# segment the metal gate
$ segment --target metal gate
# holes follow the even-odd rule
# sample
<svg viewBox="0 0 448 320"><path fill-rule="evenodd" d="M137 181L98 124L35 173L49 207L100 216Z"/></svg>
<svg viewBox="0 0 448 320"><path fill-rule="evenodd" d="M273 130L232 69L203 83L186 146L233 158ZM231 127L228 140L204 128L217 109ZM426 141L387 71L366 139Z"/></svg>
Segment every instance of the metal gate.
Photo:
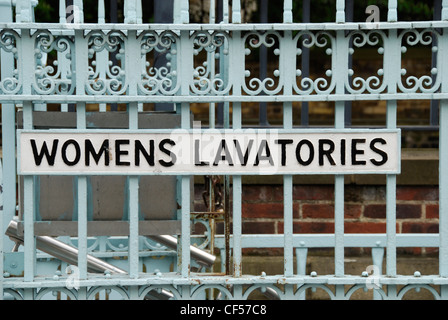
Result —
<svg viewBox="0 0 448 320"><path fill-rule="evenodd" d="M173 23L142 23L142 3L137 0L124 1L124 23L106 23L104 1L98 1L98 23L84 23L83 2L75 0L71 6L60 0L60 23L34 23L34 1L15 0L15 23L12 18L12 1L2 0L2 21L0 36L1 62L0 100L2 104L2 210L0 246L0 296L4 299L148 299L246 299L256 289L273 299L305 299L305 291L321 288L333 299L349 299L356 290L374 289L376 299L399 299L410 289L425 288L437 299L446 299L448 284L447 202L448 102L447 33L448 1L441 2L441 21L397 21L397 1L388 1L387 21L345 22L345 1L335 0L335 21L327 23L293 23L292 0L283 1L283 20L276 23L242 23L240 0L222 2L223 21L218 24L212 13L208 24L189 24L189 0L174 1ZM440 100L440 177L439 234L396 234L396 180L400 170L400 131L397 127L397 103L401 100ZM172 158L174 153L166 144L175 134L182 138L217 136L228 136L235 145L253 133L255 141L275 141L284 155L290 144L297 145L294 155L302 167L270 166L270 153L262 142L253 166L234 166L221 143L215 166L203 158L179 168L164 157L158 169L144 170L136 165L138 161L151 163L150 150L134 137L154 138L160 151ZM344 175L348 174L383 174L387 181L387 234L344 234ZM306 235L293 232L293 175L334 174L335 206L335 226L333 234ZM282 235L246 235L242 233L242 179L243 175L281 175L283 182L284 231ZM396 247L439 247L439 273L425 276L397 274ZM384 101L387 105L387 126L380 129L346 128L346 101ZM245 275L242 260L243 248L275 247L284 249L284 272L277 275ZM334 128L294 127L293 103L320 101L334 104ZM283 126L262 128L243 126L242 104L261 103L276 102L282 106ZM345 274L343 250L347 247L372 247L372 265L381 269L384 252L387 272L372 279L367 271L357 275ZM419 77L406 77L406 70L401 68L401 55L412 46L427 46L438 59L430 74ZM366 78L358 76L348 65L356 49L373 46L383 58L383 66ZM307 249L333 246L335 273L330 275L306 274ZM246 57L262 48L270 48L276 58L276 67L271 76L257 76L246 64ZM192 178L196 175L207 176L208 213L192 214ZM314 47L329 57L329 66L322 66L322 75L314 79L305 72L304 54ZM191 116L191 103L209 104L209 128L201 128ZM144 110L144 103L173 105L173 111L151 112ZM361 160L364 151L357 150L357 142L370 144L371 159ZM223 107L222 128L215 128L217 103ZM214 221L224 220L224 235L215 234ZM191 230L196 223L201 223L207 231L197 237ZM312 148L323 164L307 171L313 159ZM138 151L129 156L130 140ZM216 270L217 251L222 263ZM260 157L269 164L258 167ZM95 112L88 111L91 104L96 106ZM216 198L223 210L215 208ZM300 155L302 147L309 152Z"/></svg>

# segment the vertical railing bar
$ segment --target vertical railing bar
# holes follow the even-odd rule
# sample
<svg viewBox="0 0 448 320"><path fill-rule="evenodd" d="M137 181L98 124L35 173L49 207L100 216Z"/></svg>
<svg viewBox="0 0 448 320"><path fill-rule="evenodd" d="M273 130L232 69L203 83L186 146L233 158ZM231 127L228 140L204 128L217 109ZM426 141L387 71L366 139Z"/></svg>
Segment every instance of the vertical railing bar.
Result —
<svg viewBox="0 0 448 320"><path fill-rule="evenodd" d="M448 20L448 0L442 0L442 5L441 20L446 21Z"/></svg>
<svg viewBox="0 0 448 320"><path fill-rule="evenodd" d="M132 23L130 24L135 24L137 21L137 1L135 0L128 0L124 1L124 23L127 24Z"/></svg>
<svg viewBox="0 0 448 320"><path fill-rule="evenodd" d="M34 280L36 269L36 246L34 229L35 207L35 189L34 176L24 176L24 242L24 281L29 282ZM20 42L20 56L22 67L22 94L32 94L32 87L34 64L34 39L31 35L31 30L22 30ZM23 128L26 130L33 130L33 102L27 101L23 103ZM21 2L20 6L16 6L17 22L31 22L31 1ZM25 290L25 299L34 299L34 289Z"/></svg>
<svg viewBox="0 0 448 320"><path fill-rule="evenodd" d="M297 267L297 275L306 275L306 266L307 262L308 248L304 247L300 247L295 249L296 253ZM306 293L304 292L296 298L299 300L305 300L306 298Z"/></svg>
<svg viewBox="0 0 448 320"><path fill-rule="evenodd" d="M223 23L229 23L230 14L229 13L229 1L227 0L222 0L223 18Z"/></svg>
<svg viewBox="0 0 448 320"><path fill-rule="evenodd" d="M286 277L293 276L293 257L294 253L293 244L293 175L283 175L284 221L284 274ZM292 95L293 89L293 81L295 81L295 69L290 67L290 61L295 61L296 46L294 44L292 40L293 39L292 32L288 30L289 31L284 31L284 37L279 39L280 43L280 77L283 78L283 89L285 95ZM283 127L285 130L289 130L293 128L293 114L292 101L283 102ZM292 1L284 1L284 23L292 23ZM289 296L291 287L288 285L285 289L285 293Z"/></svg>
<svg viewBox="0 0 448 320"><path fill-rule="evenodd" d="M352 124L352 101L346 101L345 104L345 126L349 128ZM351 22L353 21L354 1L355 0L346 0L346 9L345 16L346 22ZM349 54L349 63L348 68L352 70L353 60L353 56ZM350 40L349 45L351 49L352 47L352 40ZM352 78L352 76L349 76L349 81L351 84ZM347 89L345 93L348 93Z"/></svg>
<svg viewBox="0 0 448 320"><path fill-rule="evenodd" d="M129 244L130 270L130 277L137 278L139 270L139 176L131 176L129 179L129 208L130 230ZM139 79L140 63L141 54L140 53L140 44L139 44L136 31L129 31L127 41L128 60L125 67L130 74L129 93L131 95L137 95L137 88ZM129 130L138 130L139 126L138 121L138 116L140 107L140 103L129 103ZM137 24L139 18L138 14L140 0L137 0Z"/></svg>
<svg viewBox="0 0 448 320"><path fill-rule="evenodd" d="M231 221L230 195L231 175L224 175L224 227L225 249L225 254L224 258L225 264L225 275L231 275L231 269L230 265L231 259L230 239ZM228 83L230 78L229 75L230 66L229 65L229 41L225 41L221 48L220 55L220 62L219 68L225 87ZM221 108L220 113L222 119L220 119L223 127L227 129L230 128L230 102L225 102L220 104ZM229 31L229 33L229 39L231 36ZM221 9L222 7L222 1L221 3ZM224 54L225 51L228 54Z"/></svg>
<svg viewBox="0 0 448 320"><path fill-rule="evenodd" d="M335 214L334 230L335 234L335 276L344 276L344 186L345 179L344 175L335 175L335 194L334 196L335 206L334 210ZM334 51L335 56L333 62L334 65L333 74L338 76L336 89L336 93L343 94L345 93L344 78L348 72L348 41L345 37L344 31L337 31L336 36L336 47ZM345 101L335 101L335 129L343 129L345 126ZM345 19L344 7L344 3L341 4L341 1L337 1L337 12L344 13L342 18L337 14L337 22L343 23ZM336 286L336 293L338 298L340 298L342 287Z"/></svg>
<svg viewBox="0 0 448 320"><path fill-rule="evenodd" d="M283 15L283 23L291 23L293 22L293 18L292 14L293 4L292 0L284 0Z"/></svg>
<svg viewBox="0 0 448 320"><path fill-rule="evenodd" d="M387 236L386 265L386 272L387 276L396 277L396 175L386 175L386 232ZM399 79L399 73L401 62L400 58L401 46L398 42L397 30L392 28L389 32L389 44L385 43L385 68L387 71L389 80L388 93L396 93ZM387 112L386 117L386 127L390 129L397 129L397 100L391 100L386 103ZM388 4L388 22L397 22L397 1L390 0ZM391 285L387 288L390 290L390 297L395 297L396 293L396 286Z"/></svg>
<svg viewBox="0 0 448 320"><path fill-rule="evenodd" d="M182 215L181 230L181 256L182 254L181 273L182 277L188 277L190 273L190 214L191 210L190 205L190 189L191 177L187 175L183 175L181 178L181 193L182 197L181 208Z"/></svg>
<svg viewBox="0 0 448 320"><path fill-rule="evenodd" d="M336 23L344 23L345 21L345 0L337 0L336 3Z"/></svg>
<svg viewBox="0 0 448 320"><path fill-rule="evenodd" d="M232 177L233 183L233 212L232 216L233 230L233 275L239 278L242 274L242 247L241 243L242 233L242 179L241 175L235 175ZM244 45L242 36L240 31L234 31L233 36L230 57L232 64L229 64L229 74L236 74L244 69ZM234 102L232 105L232 126L235 131L242 128L241 102ZM233 95L240 95L242 86L240 77L232 77L233 91ZM234 290L238 290L234 294L240 295L240 288L234 287ZM232 23L239 23L238 21L232 20ZM240 2L238 1L234 1L234 5Z"/></svg>
<svg viewBox="0 0 448 320"><path fill-rule="evenodd" d="M190 217L191 213L190 202L191 189L190 191L191 176L184 175L179 178L180 182L181 202L180 216L181 224L181 236L178 242L178 270L183 278L190 276L190 246L191 242L190 229ZM179 51L183 53L178 55L178 65L180 68L181 88L180 88L182 96L188 96L190 93L190 78L193 73L193 45L190 39L189 31L180 31L180 46ZM191 127L190 108L190 104L186 102L180 103L181 129L188 129ZM181 0L180 7L181 14L179 23L189 23L189 0Z"/></svg>
<svg viewBox="0 0 448 320"><path fill-rule="evenodd" d="M109 11L110 15L110 23L117 23L118 21L118 13L117 0L110 0L110 7ZM117 111L118 109L118 104L116 103L111 103L110 106L110 111ZM115 53L111 53L111 58L110 60L112 61L113 65L116 65L117 61Z"/></svg>
<svg viewBox="0 0 448 320"><path fill-rule="evenodd" d="M217 103L216 118L216 125L221 126L223 125L224 121L224 115L223 117L224 109L224 102L219 102L221 103ZM217 19L218 23L224 23L224 2L228 1L218 0L217 7ZM220 56L220 73L223 74L223 70L225 70L224 61L222 52L222 48L219 50L221 51Z"/></svg>
<svg viewBox="0 0 448 320"><path fill-rule="evenodd" d="M84 0L73 0L74 6L73 10L74 18L74 23L83 23L84 21L83 1Z"/></svg>
<svg viewBox="0 0 448 320"><path fill-rule="evenodd" d="M241 0L232 0L232 23L242 23L241 16Z"/></svg>
<svg viewBox="0 0 448 320"><path fill-rule="evenodd" d="M309 61L310 63L309 48L302 44L302 51L301 58L302 56L301 69L303 78L309 77ZM309 102L304 100L301 104L301 126L306 127L309 125ZM310 23L310 0L303 0L302 11L302 23Z"/></svg>
<svg viewBox="0 0 448 320"><path fill-rule="evenodd" d="M24 176L24 228L24 281L33 281L36 268L36 251L35 247L34 224L35 203L34 192L34 176ZM23 128L26 130L33 130L33 106L31 102L23 102ZM30 37L27 41L31 41Z"/></svg>
<svg viewBox="0 0 448 320"><path fill-rule="evenodd" d="M283 194L284 202L284 273L287 277L293 275L293 175L283 175L283 186L284 190Z"/></svg>
<svg viewBox="0 0 448 320"><path fill-rule="evenodd" d="M380 276L382 273L382 268L384 253L384 248L382 247L376 247L372 248L372 261L373 265L378 269L375 271L377 276ZM378 291L374 289L373 296L374 296L374 300L381 300L382 298Z"/></svg>
<svg viewBox="0 0 448 320"><path fill-rule="evenodd" d="M259 65L260 81L264 81L267 76L267 62L268 58L267 55L267 47L263 45L259 49L259 53L260 63ZM267 118L267 102L259 102L259 126L270 126ZM260 15L260 23L268 23L268 0L261 0ZM260 93L263 94L265 93Z"/></svg>
<svg viewBox="0 0 448 320"><path fill-rule="evenodd" d="M105 5L104 0L98 0L98 23L105 23Z"/></svg>
<svg viewBox="0 0 448 320"><path fill-rule="evenodd" d="M96 52L96 65L99 70L99 73L100 79L105 79L106 77L105 75L108 61L109 61L108 57L108 53L107 50L101 50L103 51ZM98 23L105 23L105 5L104 0L98 0ZM107 110L107 104L103 103L99 103L99 111L102 112L106 112Z"/></svg>
<svg viewBox="0 0 448 320"><path fill-rule="evenodd" d="M128 248L129 260L129 274L131 278L138 278L139 268L139 176L128 176L128 186L129 230ZM125 44L127 53L124 68L128 75L128 95L137 95L137 90L140 73L141 63L141 57L139 41L135 30L129 30ZM138 130L138 126L139 102L133 102L128 104L129 130ZM139 0L134 0L134 6L138 12L138 4ZM137 20L133 20L133 23L138 23L138 13L137 11ZM135 294L135 289L132 293Z"/></svg>
<svg viewBox="0 0 448 320"><path fill-rule="evenodd" d="M57 59L59 64L58 66L61 70L61 77L62 79L66 79L67 69L67 65L69 65L68 59L66 58L66 54L63 53L58 51L57 54ZM66 1L64 0L59 0L59 23L64 24L68 23L67 18L67 12ZM68 110L68 104L64 103L61 103L60 110L62 112L67 112Z"/></svg>
<svg viewBox="0 0 448 320"><path fill-rule="evenodd" d="M397 12L397 0L389 0L388 3L388 14L387 18L388 22L396 22L398 21Z"/></svg>
<svg viewBox="0 0 448 320"><path fill-rule="evenodd" d="M87 176L81 176L77 176L77 196L78 224L78 257L79 279L84 280L88 279L87 270L87 253L88 255L87 233L88 195ZM75 53L73 58L74 62L76 93L77 96L81 96L85 95L85 72L87 71L88 57L88 53L87 40L85 39L83 30L75 30ZM87 125L86 116L86 102L76 102L76 119L77 129L86 129ZM82 300L87 298L87 288L81 287L78 291L78 299ZM80 2L75 0L76 10L82 11L82 2ZM78 23L83 23L83 16L80 14Z"/></svg>
<svg viewBox="0 0 448 320"><path fill-rule="evenodd" d="M137 0L136 14L136 18L137 24L142 24L143 20L142 2L142 0Z"/></svg>
<svg viewBox="0 0 448 320"><path fill-rule="evenodd" d="M189 0L181 0L181 5L180 9L181 13L180 17L181 21L180 23L187 24L185 23L189 23Z"/></svg>
<svg viewBox="0 0 448 320"><path fill-rule="evenodd" d="M78 13L75 6L74 5L74 0L66 0L66 19L67 23L77 23L79 22L74 20L75 14L76 14L78 18ZM61 107L62 111L75 112L76 110L75 105L74 103L70 103L65 105L61 105ZM73 53L72 56L73 58Z"/></svg>
<svg viewBox="0 0 448 320"><path fill-rule="evenodd" d="M215 24L216 22L216 0L210 0L209 18L210 25L211 24Z"/></svg>
<svg viewBox="0 0 448 320"><path fill-rule="evenodd" d="M211 80L215 78L215 67L216 63L215 58L215 54L218 54L219 49L214 52L208 52L207 55L207 65L210 69L210 78ZM215 128L215 122L216 114L215 109L216 105L214 102L210 102L209 105L209 128ZM210 2L209 17L209 23L214 25L215 21L215 0L211 0ZM224 55L223 54L221 49L220 55L220 59L222 59Z"/></svg>
<svg viewBox="0 0 448 320"><path fill-rule="evenodd" d="M335 276L344 276L344 179L344 175L336 175L335 178L335 261ZM342 107L339 108L342 109Z"/></svg>
<svg viewBox="0 0 448 320"><path fill-rule="evenodd" d="M66 15L66 9L67 11L66 5L66 1L64 0L59 0L59 23L61 23L62 24L67 22Z"/></svg>

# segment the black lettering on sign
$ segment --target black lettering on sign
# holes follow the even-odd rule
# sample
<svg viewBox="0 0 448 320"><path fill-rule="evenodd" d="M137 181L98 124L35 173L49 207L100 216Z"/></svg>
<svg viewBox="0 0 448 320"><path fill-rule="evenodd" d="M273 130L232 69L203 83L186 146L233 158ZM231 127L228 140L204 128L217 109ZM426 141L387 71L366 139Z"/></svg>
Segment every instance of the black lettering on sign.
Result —
<svg viewBox="0 0 448 320"><path fill-rule="evenodd" d="M134 154L135 160L134 158L136 166L140 166L140 153L143 154L143 155L147 162L149 166L154 166L154 140L150 139L152 140L149 140L149 153L148 153L143 145L139 140L135 140L135 156Z"/></svg>
<svg viewBox="0 0 448 320"><path fill-rule="evenodd" d="M77 164L79 161L81 157L81 150L79 145L77 141L72 139L68 139L63 145L61 151L62 158L64 163L69 166L73 166ZM75 149L75 157L72 161L67 158L67 149L71 144Z"/></svg>
<svg viewBox="0 0 448 320"><path fill-rule="evenodd" d="M366 161L357 159L357 155L361 155L364 154L364 150L357 149L357 144L360 143L365 143L366 141L366 139L354 139L352 140L351 149L351 153L352 165L365 165L366 163Z"/></svg>
<svg viewBox="0 0 448 320"><path fill-rule="evenodd" d="M38 166L40 166L42 162L44 155L47 160L48 164L53 167L55 160L55 156L56 156L59 139L54 139L53 142L51 153L50 153L48 149L45 141L44 141L40 152L38 152L35 140L31 138L30 142L32 147L35 164Z"/></svg>
<svg viewBox="0 0 448 320"><path fill-rule="evenodd" d="M387 143L384 139L380 138L376 138L372 140L370 144L370 149L381 156L383 158L379 161L372 159L370 160L372 164L376 165L374 166L379 166L383 165L388 161L388 157L387 153L382 150L377 148L375 145L375 144L380 143L384 145L388 144Z"/></svg>
<svg viewBox="0 0 448 320"><path fill-rule="evenodd" d="M233 141L234 141L235 146L238 156L240 162L242 166L246 166L247 164L248 159L250 151L253 145L253 139L250 139L245 153L244 156L243 156L240 144L238 140L234 139Z"/></svg>
<svg viewBox="0 0 448 320"><path fill-rule="evenodd" d="M347 140L343 139L341 141L341 165L345 165L346 163L346 141Z"/></svg>
<svg viewBox="0 0 448 320"><path fill-rule="evenodd" d="M278 139L280 140L275 140L275 144L276 143L281 145L281 165L284 166L286 165L286 145L288 144L292 144L293 142L293 140L291 139Z"/></svg>
<svg viewBox="0 0 448 320"><path fill-rule="evenodd" d="M254 166L258 166L260 161L263 160L268 160L271 166L275 165L274 164L269 147L267 140L261 140L260 144L255 161ZM265 151L265 155L262 155L263 151L264 149Z"/></svg>
<svg viewBox="0 0 448 320"><path fill-rule="evenodd" d="M160 164L165 167L170 167L174 165L177 159L176 155L172 152L169 150L165 148L165 144L168 144L172 146L175 146L175 142L173 140L169 139L163 139L159 144L159 150L171 157L171 161L168 161L168 162L162 159L160 160L159 161Z"/></svg>
<svg viewBox="0 0 448 320"><path fill-rule="evenodd" d="M196 139L195 142L195 166L205 166L209 165L209 162L201 161L200 156L200 140Z"/></svg>
<svg viewBox="0 0 448 320"><path fill-rule="evenodd" d="M296 147L296 156L298 163L304 166L307 166L311 164L314 159L314 147L311 141L304 139L299 142ZM303 145L307 145L309 150L309 157L306 161L302 159L301 150Z"/></svg>
<svg viewBox="0 0 448 320"><path fill-rule="evenodd" d="M335 149L335 145L333 141L328 139L320 139L319 142L319 165L322 166L324 165L324 156L326 156L331 165L334 166L336 165L334 160L331 155L334 151ZM329 147L325 149L325 145Z"/></svg>
<svg viewBox="0 0 448 320"><path fill-rule="evenodd" d="M223 139L222 139L219 147L216 154L215 159L213 163L213 166L218 166L219 162L222 161L227 161L229 164L229 166L233 166L233 160L228 150L227 149L226 141ZM225 154L224 155L222 154L223 150Z"/></svg>
<svg viewBox="0 0 448 320"><path fill-rule="evenodd" d="M126 150L122 150L121 147L123 145L130 144L130 140L128 139L117 139L115 142L115 162L117 166L130 166L130 162L126 161L121 161L121 156L124 155L128 155L128 151Z"/></svg>
<svg viewBox="0 0 448 320"><path fill-rule="evenodd" d="M104 153L104 162L105 166L109 166L110 157L109 156L109 141L108 139L104 140L97 154L94 147L92 143L89 139L85 139L85 165L88 166L90 165L90 156L91 154L97 164L97 166L102 156Z"/></svg>

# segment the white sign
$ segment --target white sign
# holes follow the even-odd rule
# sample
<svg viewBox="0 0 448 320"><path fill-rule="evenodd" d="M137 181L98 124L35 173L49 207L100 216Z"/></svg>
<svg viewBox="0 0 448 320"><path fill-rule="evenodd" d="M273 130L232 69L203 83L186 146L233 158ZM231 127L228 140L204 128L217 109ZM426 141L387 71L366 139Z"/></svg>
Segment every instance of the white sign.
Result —
<svg viewBox="0 0 448 320"><path fill-rule="evenodd" d="M80 131L19 131L19 175L59 175L63 174L102 175L126 174L133 175L147 175L168 174L172 175L213 174L248 175L279 174L346 174L350 173L389 174L400 174L400 130L321 130L317 131L305 130L293 130L289 131L244 129L238 130L186 130L176 129L169 131L143 131L125 132L92 130Z"/></svg>

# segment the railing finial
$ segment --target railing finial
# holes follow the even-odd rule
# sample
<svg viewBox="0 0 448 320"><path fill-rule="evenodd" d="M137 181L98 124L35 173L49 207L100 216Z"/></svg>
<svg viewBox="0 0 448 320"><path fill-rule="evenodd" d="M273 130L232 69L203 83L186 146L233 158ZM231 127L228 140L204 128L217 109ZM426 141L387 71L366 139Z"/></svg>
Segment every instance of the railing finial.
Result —
<svg viewBox="0 0 448 320"><path fill-rule="evenodd" d="M345 0L337 0L336 5L336 23L345 23Z"/></svg>
<svg viewBox="0 0 448 320"><path fill-rule="evenodd" d="M447 21L448 19L448 0L443 0L442 5L441 20L443 21Z"/></svg>
<svg viewBox="0 0 448 320"><path fill-rule="evenodd" d="M283 22L286 23L292 23L293 21L292 11L293 7L292 0L284 0L283 18Z"/></svg>
<svg viewBox="0 0 448 320"><path fill-rule="evenodd" d="M232 0L232 23L240 23L242 22L241 17L241 0Z"/></svg>
<svg viewBox="0 0 448 320"><path fill-rule="evenodd" d="M397 0L389 0L388 3L388 19L387 17L388 22L396 22L398 21L397 12Z"/></svg>

